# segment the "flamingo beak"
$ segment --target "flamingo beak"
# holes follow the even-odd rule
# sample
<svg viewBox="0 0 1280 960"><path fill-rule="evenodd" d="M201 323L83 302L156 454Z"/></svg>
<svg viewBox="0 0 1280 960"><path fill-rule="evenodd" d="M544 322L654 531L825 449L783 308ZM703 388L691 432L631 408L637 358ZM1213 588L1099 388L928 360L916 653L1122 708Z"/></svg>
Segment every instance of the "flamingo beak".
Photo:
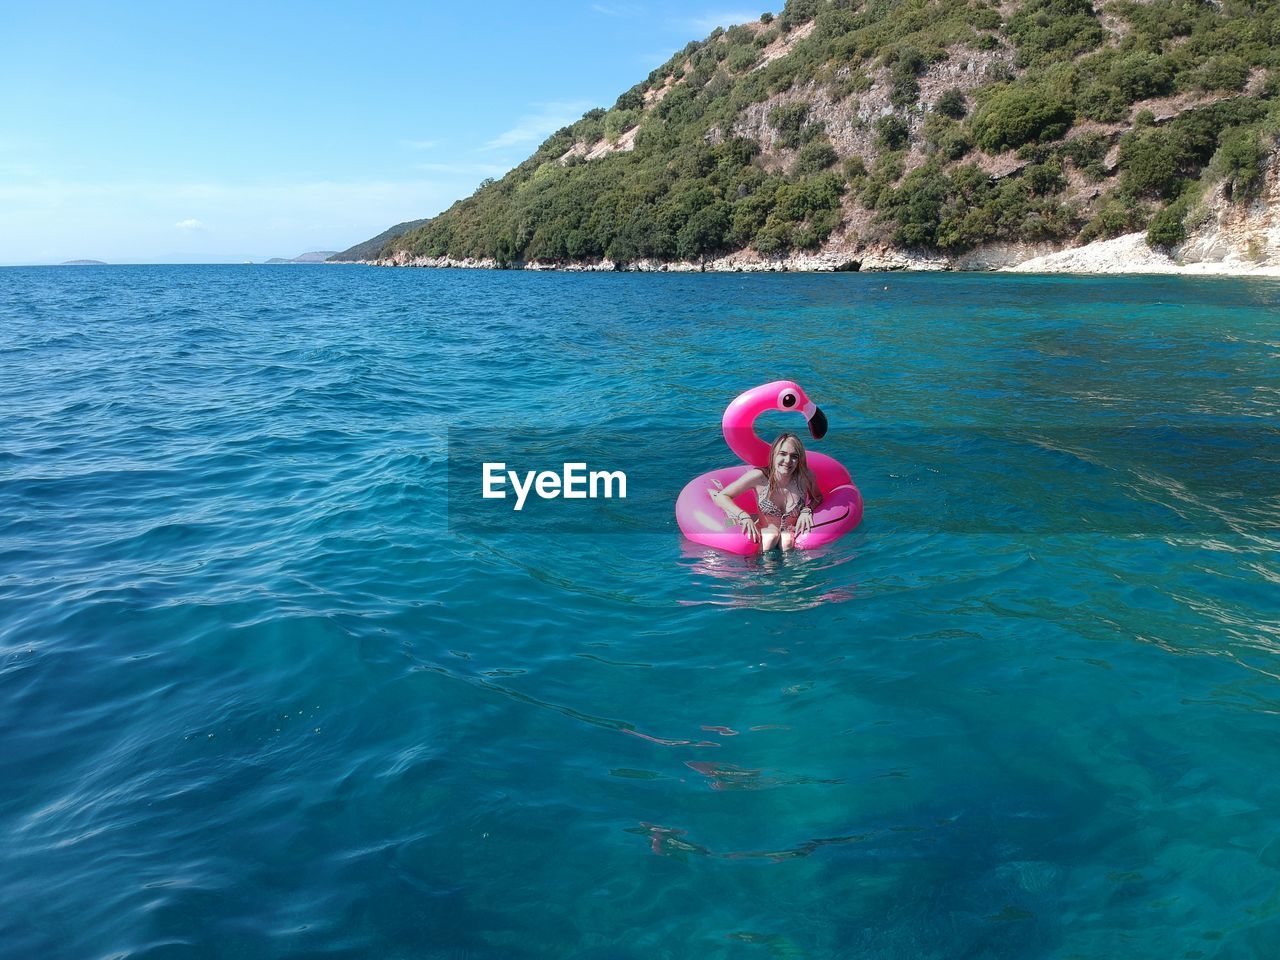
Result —
<svg viewBox="0 0 1280 960"><path fill-rule="evenodd" d="M805 412L810 434L816 440L822 439L826 434L828 427L827 418L817 406L811 403L806 405Z"/></svg>

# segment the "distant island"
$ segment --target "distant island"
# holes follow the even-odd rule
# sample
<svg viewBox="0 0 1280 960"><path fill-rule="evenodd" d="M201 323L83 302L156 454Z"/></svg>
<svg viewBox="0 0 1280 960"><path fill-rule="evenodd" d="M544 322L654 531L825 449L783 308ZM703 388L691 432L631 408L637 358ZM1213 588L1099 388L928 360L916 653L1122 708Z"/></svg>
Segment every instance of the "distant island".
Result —
<svg viewBox="0 0 1280 960"><path fill-rule="evenodd" d="M76 259L62 262L60 265L108 265L104 261L89 259Z"/></svg>
<svg viewBox="0 0 1280 960"><path fill-rule="evenodd" d="M315 251L302 254L292 259L278 258L273 258L263 261L267 264L306 264L323 263L337 255L338 251Z"/></svg>
<svg viewBox="0 0 1280 960"><path fill-rule="evenodd" d="M403 223L333 258L394 265L613 270L1063 269L1108 271L1181 269L1280 272L1280 65L1272 38L1280 35L1280 4L1138 0L932 0L889 4L867 0L788 0L782 14L720 30L690 44L604 109L594 109L550 137L524 162L432 219Z"/></svg>

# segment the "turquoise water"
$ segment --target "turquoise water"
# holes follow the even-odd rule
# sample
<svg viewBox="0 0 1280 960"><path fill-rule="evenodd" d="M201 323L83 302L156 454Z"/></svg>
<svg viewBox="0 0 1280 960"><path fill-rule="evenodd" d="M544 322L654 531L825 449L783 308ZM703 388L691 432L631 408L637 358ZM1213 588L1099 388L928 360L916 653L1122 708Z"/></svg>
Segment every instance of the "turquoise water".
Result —
<svg viewBox="0 0 1280 960"><path fill-rule="evenodd" d="M601 276L248 266L2 269L0 281L0 939L15 957L882 958L1263 957L1280 941L1280 784L1274 773L1280 706L1280 446L1279 283L1233 280L863 275ZM666 505L693 474L732 462L718 435L722 408L739 390L782 376L799 381L832 421L821 448L848 465L868 502L863 527L822 553L741 561L682 544ZM451 439L511 434L514 460L624 462L634 474L628 501L552 505L559 513L482 515L448 460Z"/></svg>

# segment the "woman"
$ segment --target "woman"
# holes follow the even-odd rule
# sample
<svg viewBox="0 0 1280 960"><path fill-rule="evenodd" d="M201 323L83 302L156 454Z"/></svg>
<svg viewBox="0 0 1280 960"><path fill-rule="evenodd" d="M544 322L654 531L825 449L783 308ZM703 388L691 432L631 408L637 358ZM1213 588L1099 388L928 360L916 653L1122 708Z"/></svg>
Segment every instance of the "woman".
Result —
<svg viewBox="0 0 1280 960"><path fill-rule="evenodd" d="M792 549L796 538L808 532L813 526L813 509L822 499L815 477L808 467L804 446L794 433L782 433L771 446L766 468L751 468L738 479L713 495L712 499L742 530L751 541L760 544L762 553L780 545L784 551ZM734 498L752 487L756 490L759 521L733 503Z"/></svg>

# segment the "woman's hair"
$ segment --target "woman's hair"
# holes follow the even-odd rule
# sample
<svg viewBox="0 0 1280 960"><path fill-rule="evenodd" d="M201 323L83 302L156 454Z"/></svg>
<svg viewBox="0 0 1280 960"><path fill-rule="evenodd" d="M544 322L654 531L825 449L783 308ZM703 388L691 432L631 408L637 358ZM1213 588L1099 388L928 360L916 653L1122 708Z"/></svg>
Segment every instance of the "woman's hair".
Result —
<svg viewBox="0 0 1280 960"><path fill-rule="evenodd" d="M782 444L788 440L795 441L799 457L795 471L808 506L817 507L823 500L815 476L808 466L806 450L801 440L793 433L785 432L780 434L770 447L768 462L764 470L768 485L768 497L772 500L775 493L775 477L774 470L777 453Z"/></svg>

